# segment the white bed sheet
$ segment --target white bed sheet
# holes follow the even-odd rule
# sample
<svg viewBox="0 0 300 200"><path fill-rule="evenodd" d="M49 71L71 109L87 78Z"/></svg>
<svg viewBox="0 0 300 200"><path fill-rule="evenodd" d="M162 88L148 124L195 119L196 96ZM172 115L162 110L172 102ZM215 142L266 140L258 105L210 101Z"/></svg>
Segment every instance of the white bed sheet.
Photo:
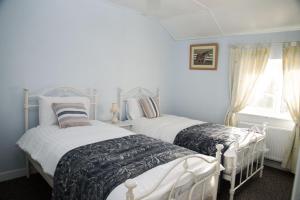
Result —
<svg viewBox="0 0 300 200"><path fill-rule="evenodd" d="M125 129L119 128L110 124L105 123L98 121L93 121L91 126L79 127L75 127L64 129L59 129L56 125L48 126L41 126L28 130L20 139L17 144L22 150L26 152L36 161L40 164L44 172L52 177L53 177L57 165L60 159L64 154L73 149L80 146L106 140L135 134ZM150 191L154 186L172 166L178 162L178 159L151 169L135 178L139 186L134 191L137 197ZM183 172L183 168L181 164L174 170L162 184L165 187L162 187L147 199L166 199L165 195L178 175ZM196 158L192 158L189 162L189 164L194 171L202 176L206 176L214 170L216 166L204 162ZM125 200L127 190L123 183L112 191L107 199L110 200ZM210 179L210 184L207 189L209 196L213 193L212 192L216 186L214 183L214 179ZM214 158L197 154L200 157L204 157L209 160L215 159Z"/></svg>
<svg viewBox="0 0 300 200"><path fill-rule="evenodd" d="M144 117L133 120L129 123L132 125L132 131L136 133L143 134L152 137L160 139L167 142L173 143L177 134L182 130L189 127L194 125L206 123L202 121L190 119L191 118L182 117L171 115L164 115L157 118L149 119ZM232 170L233 166L233 162L231 158L234 156L240 157L236 155L235 150L234 144L232 144L224 154L224 165L226 174L230 174ZM252 132L245 138L239 138L239 147L241 148L246 145L263 137L263 135ZM239 162L238 165L239 168Z"/></svg>

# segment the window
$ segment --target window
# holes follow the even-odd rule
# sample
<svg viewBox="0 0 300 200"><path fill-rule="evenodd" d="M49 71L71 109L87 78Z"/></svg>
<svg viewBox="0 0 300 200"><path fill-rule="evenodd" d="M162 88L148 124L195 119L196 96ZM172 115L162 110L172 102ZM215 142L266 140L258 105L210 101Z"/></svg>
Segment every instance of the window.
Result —
<svg viewBox="0 0 300 200"><path fill-rule="evenodd" d="M276 58L271 57L268 61L265 71L262 78L258 84L258 89L251 104L244 109L241 113L248 113L253 114L273 117L290 119L288 111L287 106L283 98L283 69L281 55Z"/></svg>

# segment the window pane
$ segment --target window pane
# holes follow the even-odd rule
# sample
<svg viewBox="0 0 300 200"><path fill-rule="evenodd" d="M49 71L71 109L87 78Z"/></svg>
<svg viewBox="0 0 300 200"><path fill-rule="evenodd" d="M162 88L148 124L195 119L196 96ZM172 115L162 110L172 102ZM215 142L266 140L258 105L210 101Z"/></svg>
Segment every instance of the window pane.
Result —
<svg viewBox="0 0 300 200"><path fill-rule="evenodd" d="M273 113L278 113L282 110L282 112L285 108L281 106L282 102L281 103L282 97L282 85L283 81L282 68L282 60L280 59L269 59L262 80L260 80L259 84L259 88L257 94L255 95L255 99L251 105L249 106L262 110L267 110Z"/></svg>
<svg viewBox="0 0 300 200"><path fill-rule="evenodd" d="M273 110L275 104L274 97L273 97L269 95L265 95L263 96L256 101L253 106L256 107L258 107L266 109L271 109Z"/></svg>
<svg viewBox="0 0 300 200"><path fill-rule="evenodd" d="M267 87L265 93L275 94L279 91L280 87L280 81L276 80L273 76L271 81L270 79L270 81L267 85Z"/></svg>

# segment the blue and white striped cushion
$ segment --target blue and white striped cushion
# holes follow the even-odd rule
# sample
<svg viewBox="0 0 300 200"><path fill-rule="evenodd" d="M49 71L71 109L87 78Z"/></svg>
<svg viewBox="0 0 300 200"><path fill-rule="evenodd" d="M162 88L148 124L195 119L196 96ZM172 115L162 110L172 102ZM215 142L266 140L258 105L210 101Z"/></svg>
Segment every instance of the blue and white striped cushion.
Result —
<svg viewBox="0 0 300 200"><path fill-rule="evenodd" d="M148 97L144 97L140 99L139 100L140 104L144 113L147 118L156 118L160 116L159 102L158 98L152 97L150 97L146 96Z"/></svg>
<svg viewBox="0 0 300 200"><path fill-rule="evenodd" d="M90 125L89 120L88 113L83 103L53 103L52 105L55 115L56 113L58 123L60 128L64 128L78 126L86 126Z"/></svg>

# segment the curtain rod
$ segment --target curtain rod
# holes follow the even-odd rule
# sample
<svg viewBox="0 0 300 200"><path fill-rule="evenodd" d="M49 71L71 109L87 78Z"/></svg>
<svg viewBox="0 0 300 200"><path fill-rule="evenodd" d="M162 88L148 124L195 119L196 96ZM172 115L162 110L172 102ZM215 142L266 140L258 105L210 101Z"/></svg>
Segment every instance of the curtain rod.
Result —
<svg viewBox="0 0 300 200"><path fill-rule="evenodd" d="M242 45L243 46L251 46L256 45L265 46L277 44L287 44L289 43L293 46L295 46L298 42L300 45L300 41L289 41L285 42L262 42L246 43L242 43L230 44L231 47L237 47Z"/></svg>

